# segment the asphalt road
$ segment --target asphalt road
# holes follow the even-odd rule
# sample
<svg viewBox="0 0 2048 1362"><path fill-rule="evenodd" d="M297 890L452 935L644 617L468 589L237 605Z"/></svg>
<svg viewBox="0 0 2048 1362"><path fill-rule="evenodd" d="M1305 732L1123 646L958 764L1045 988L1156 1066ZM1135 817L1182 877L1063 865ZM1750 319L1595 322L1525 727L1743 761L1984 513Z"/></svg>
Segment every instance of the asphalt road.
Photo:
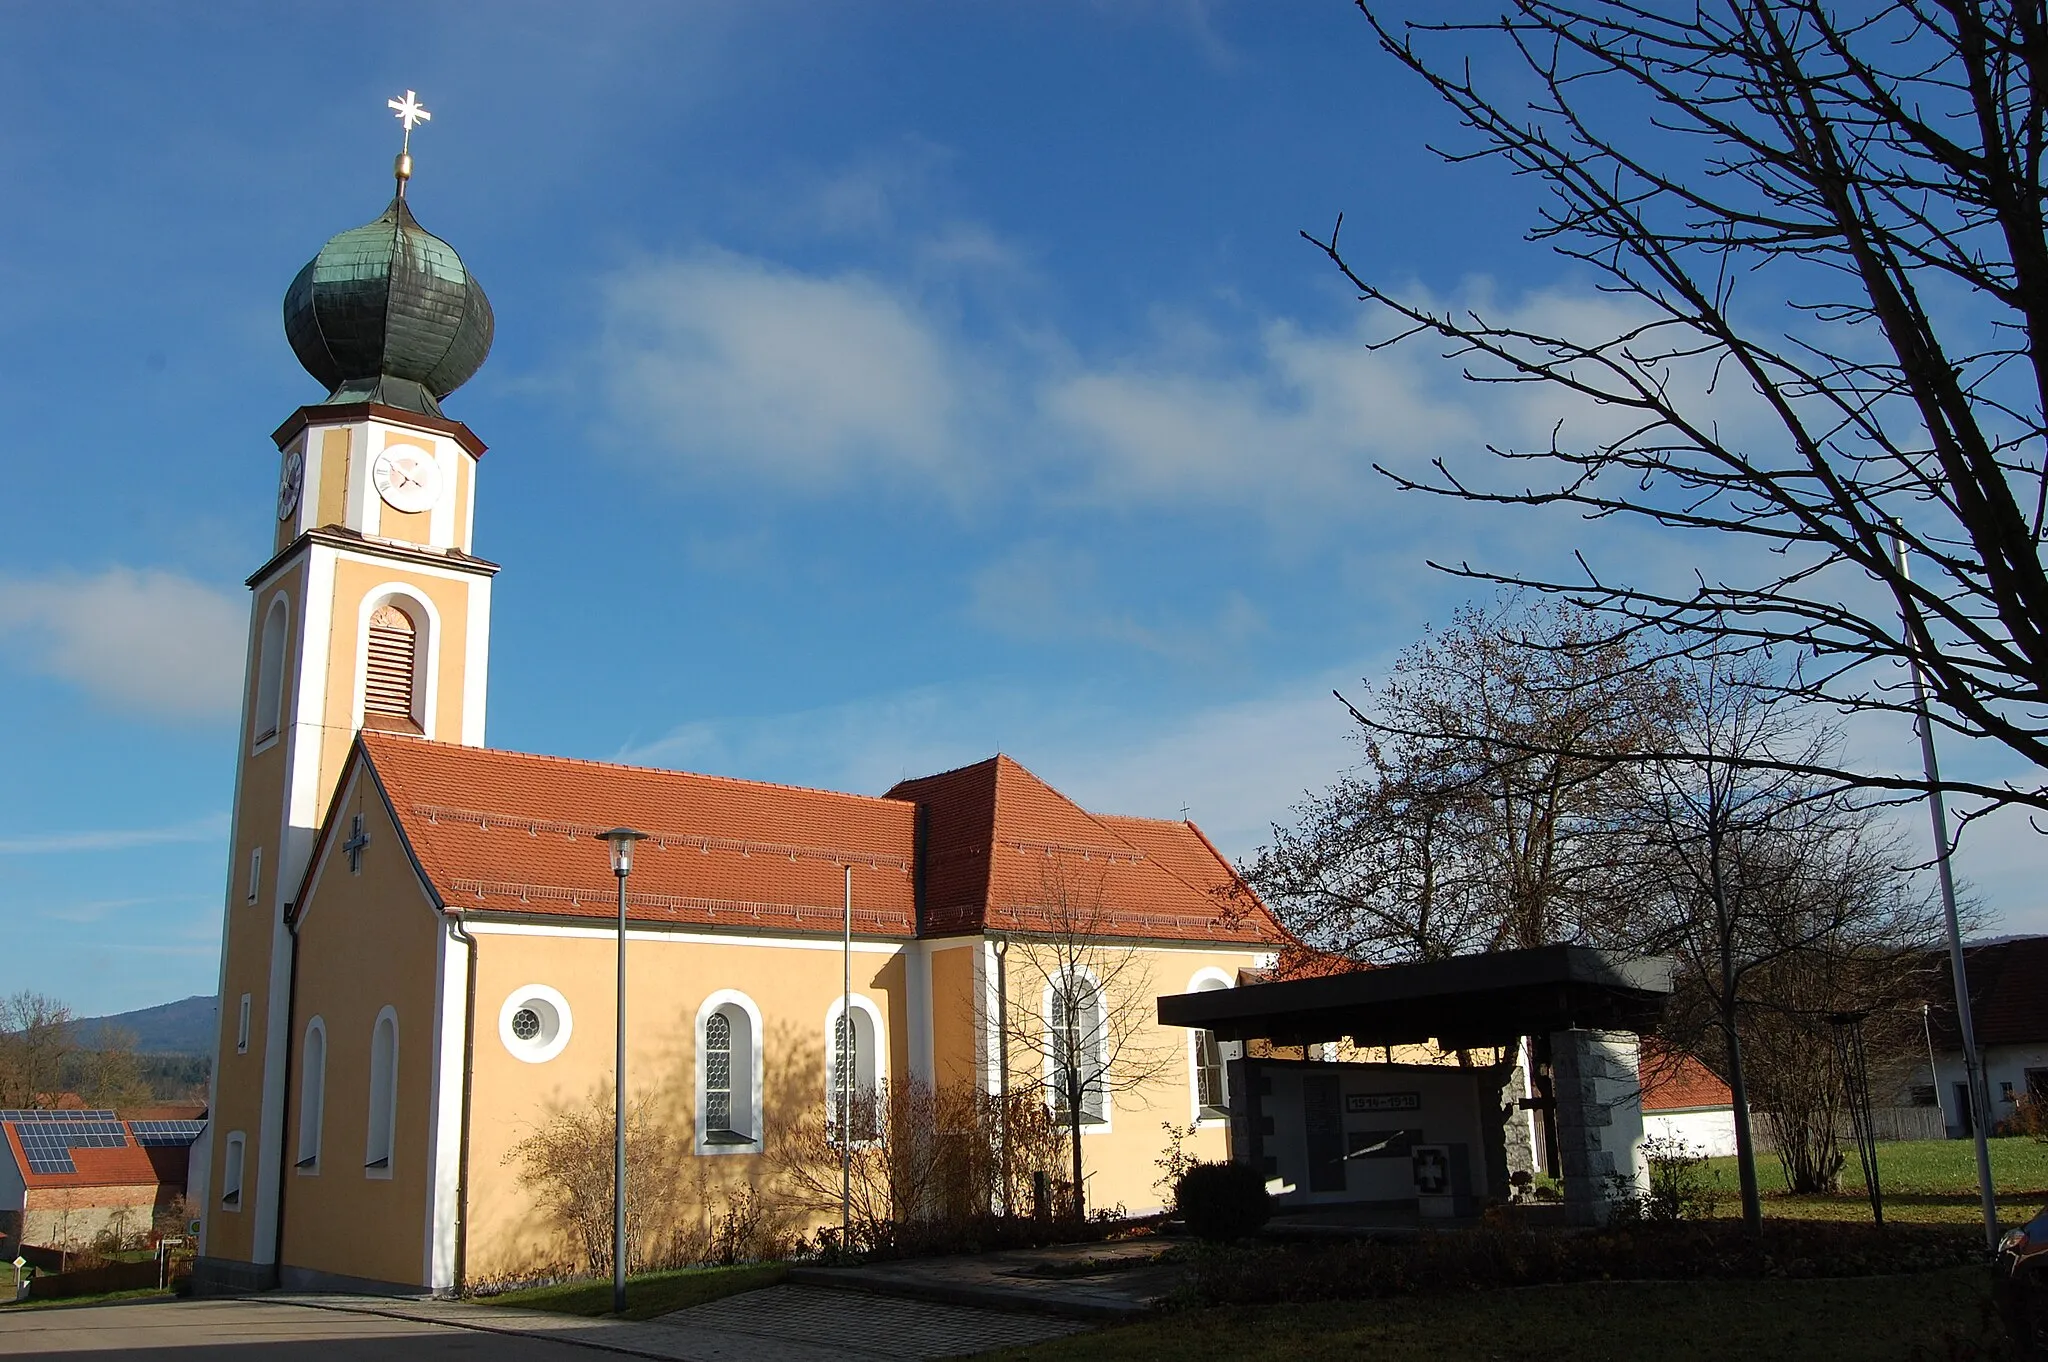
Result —
<svg viewBox="0 0 2048 1362"><path fill-rule="evenodd" d="M197 1362L198 1358L277 1359L281 1362L438 1362L442 1359L504 1359L508 1362L598 1362L609 1354L571 1344L377 1316L229 1299L155 1301L0 1311L0 1358L89 1357L127 1362Z"/></svg>

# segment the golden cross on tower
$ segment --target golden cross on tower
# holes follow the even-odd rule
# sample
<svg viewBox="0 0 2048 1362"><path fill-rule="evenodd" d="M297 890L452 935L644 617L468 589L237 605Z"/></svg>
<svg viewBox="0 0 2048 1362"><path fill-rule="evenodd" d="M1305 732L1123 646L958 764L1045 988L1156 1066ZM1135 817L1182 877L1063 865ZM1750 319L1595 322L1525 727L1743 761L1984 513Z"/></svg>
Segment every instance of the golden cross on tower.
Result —
<svg viewBox="0 0 2048 1362"><path fill-rule="evenodd" d="M394 166L398 196L402 198L412 173L412 160L409 153L410 134L417 124L431 120L431 114L417 100L415 91L408 89L402 98L394 98L387 101L387 107L394 110L403 127L402 147Z"/></svg>

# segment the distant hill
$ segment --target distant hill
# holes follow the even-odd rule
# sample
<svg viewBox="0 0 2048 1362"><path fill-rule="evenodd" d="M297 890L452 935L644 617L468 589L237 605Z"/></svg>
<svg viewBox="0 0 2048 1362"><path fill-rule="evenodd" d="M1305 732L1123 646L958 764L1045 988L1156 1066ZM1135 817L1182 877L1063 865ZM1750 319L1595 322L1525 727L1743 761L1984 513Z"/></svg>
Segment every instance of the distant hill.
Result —
<svg viewBox="0 0 2048 1362"><path fill-rule="evenodd" d="M74 1024L81 1042L90 1045L100 1028L113 1028L132 1033L136 1038L135 1050L140 1054L211 1055L217 1040L217 1003L214 997L197 995L172 1003L102 1017L78 1018Z"/></svg>

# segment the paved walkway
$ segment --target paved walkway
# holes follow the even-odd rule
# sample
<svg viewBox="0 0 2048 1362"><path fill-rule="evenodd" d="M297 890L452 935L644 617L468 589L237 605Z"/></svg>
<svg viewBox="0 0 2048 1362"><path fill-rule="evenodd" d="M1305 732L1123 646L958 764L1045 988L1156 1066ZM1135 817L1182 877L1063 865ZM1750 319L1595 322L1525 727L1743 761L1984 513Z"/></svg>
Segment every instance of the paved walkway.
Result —
<svg viewBox="0 0 2048 1362"><path fill-rule="evenodd" d="M896 1300L816 1286L790 1284L744 1293L642 1322L588 1318L460 1301L321 1296L256 1298L266 1302L558 1342L625 1355L691 1362L869 1362L873 1359L941 1359L1061 1337L1084 1327L1068 1320L916 1300Z"/></svg>
<svg viewBox="0 0 2048 1362"><path fill-rule="evenodd" d="M1162 1246L1155 1239L1124 1243L1068 1245L952 1257L881 1262L853 1268L796 1268L789 1274L793 1282L948 1304L1033 1312L1101 1323L1129 1319L1148 1311L1177 1286L1183 1274L1178 1266L1156 1262Z"/></svg>

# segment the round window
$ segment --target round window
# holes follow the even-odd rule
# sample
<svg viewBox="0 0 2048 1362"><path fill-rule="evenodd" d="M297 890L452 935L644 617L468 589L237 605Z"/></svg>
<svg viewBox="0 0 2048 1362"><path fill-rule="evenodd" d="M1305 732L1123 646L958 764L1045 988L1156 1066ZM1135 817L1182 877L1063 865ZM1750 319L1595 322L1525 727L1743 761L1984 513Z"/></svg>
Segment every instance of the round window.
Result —
<svg viewBox="0 0 2048 1362"><path fill-rule="evenodd" d="M528 1063L544 1062L559 1054L569 1039L571 1028L570 1012L565 998L557 991L544 985L532 984L515 990L506 998L500 1013L501 1040L514 1056Z"/></svg>

